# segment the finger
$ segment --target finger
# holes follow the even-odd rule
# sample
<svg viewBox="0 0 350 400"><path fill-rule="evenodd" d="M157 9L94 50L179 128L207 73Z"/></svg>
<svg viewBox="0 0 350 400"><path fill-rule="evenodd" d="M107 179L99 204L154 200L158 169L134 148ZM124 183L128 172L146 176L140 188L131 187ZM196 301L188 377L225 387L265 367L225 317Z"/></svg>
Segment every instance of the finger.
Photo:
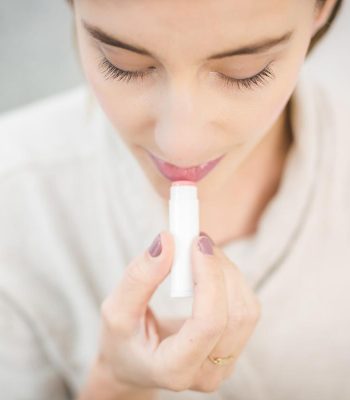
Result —
<svg viewBox="0 0 350 400"><path fill-rule="evenodd" d="M241 293L245 300L245 304L247 309L248 314L248 318L258 319L260 317L261 309L261 305L259 299L257 295L241 270L234 261L233 261L226 255L224 251L220 250L217 255L222 258L225 277L227 276L227 272L229 272L233 269L237 272L238 280L240 287ZM228 294L230 293L228 290Z"/></svg>
<svg viewBox="0 0 350 400"><path fill-rule="evenodd" d="M160 234L162 249L160 255L152 258L147 249L144 253L137 257L127 266L121 279L111 294L104 302L102 306L103 312L113 327L124 333L132 333L139 327L142 316L145 314L148 303L157 287L166 277L170 271L173 256L174 246L173 238L170 232L163 230Z"/></svg>
<svg viewBox="0 0 350 400"><path fill-rule="evenodd" d="M214 246L214 255L208 255L201 253L197 245L198 236L193 240L191 248L193 279L194 279L194 294L192 310L192 316L185 321L177 334L169 337L162 342L158 349L162 359L171 359L172 364L171 369L178 368L179 371L187 371L191 368L196 369L202 364L208 353L213 347L224 330L227 320L228 308L224 275Z"/></svg>
<svg viewBox="0 0 350 400"><path fill-rule="evenodd" d="M233 357L228 364L223 365L223 369L226 377L233 369L235 363L254 329L258 315L257 301L255 296L245 279L244 276L235 263L228 259L226 255L222 253L223 266L229 306L228 321L227 328L215 346L210 353L211 356L218 357L226 357L232 355ZM208 358L203 366L205 370L211 370L216 367Z"/></svg>

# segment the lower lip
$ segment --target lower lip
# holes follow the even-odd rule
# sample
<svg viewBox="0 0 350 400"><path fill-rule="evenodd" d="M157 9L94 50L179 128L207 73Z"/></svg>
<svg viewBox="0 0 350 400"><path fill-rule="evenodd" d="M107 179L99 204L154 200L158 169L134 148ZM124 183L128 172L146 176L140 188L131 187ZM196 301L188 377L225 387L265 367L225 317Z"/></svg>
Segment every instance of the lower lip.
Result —
<svg viewBox="0 0 350 400"><path fill-rule="evenodd" d="M163 176L173 182L176 181L180 181L184 180L188 181L197 182L204 178L220 161L224 156L224 155L214 160L208 162L197 167L193 167L185 169L179 168L172 165L156 157L149 153L149 154L160 172L161 172Z"/></svg>

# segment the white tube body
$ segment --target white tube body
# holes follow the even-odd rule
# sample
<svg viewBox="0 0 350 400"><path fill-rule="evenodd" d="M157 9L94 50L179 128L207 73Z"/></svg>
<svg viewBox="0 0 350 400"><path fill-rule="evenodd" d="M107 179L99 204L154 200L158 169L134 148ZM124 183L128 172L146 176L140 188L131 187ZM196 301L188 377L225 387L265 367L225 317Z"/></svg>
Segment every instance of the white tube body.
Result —
<svg viewBox="0 0 350 400"><path fill-rule="evenodd" d="M193 296L192 264L191 259L191 244L193 240L199 233L199 205L197 191L197 186L192 182L174 182L171 187L170 191L169 208L169 230L172 234L175 242L175 247L173 263L170 275L170 283L171 287L170 292L170 297L186 297Z"/></svg>

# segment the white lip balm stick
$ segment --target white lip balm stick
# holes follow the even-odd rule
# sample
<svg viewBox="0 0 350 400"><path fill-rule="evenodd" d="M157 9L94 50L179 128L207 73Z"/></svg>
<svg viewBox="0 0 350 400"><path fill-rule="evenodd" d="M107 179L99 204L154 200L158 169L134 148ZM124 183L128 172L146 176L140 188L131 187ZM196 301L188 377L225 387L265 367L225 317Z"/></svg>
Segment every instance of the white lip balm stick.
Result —
<svg viewBox="0 0 350 400"><path fill-rule="evenodd" d="M171 297L186 297L193 296L193 283L192 274L191 251L191 244L193 240L199 233L199 205L197 193L197 187L195 183L191 181L177 181L172 183L170 190L169 209L169 231L173 234L175 245L175 249L173 263L170 275L170 283L171 287L170 294Z"/></svg>

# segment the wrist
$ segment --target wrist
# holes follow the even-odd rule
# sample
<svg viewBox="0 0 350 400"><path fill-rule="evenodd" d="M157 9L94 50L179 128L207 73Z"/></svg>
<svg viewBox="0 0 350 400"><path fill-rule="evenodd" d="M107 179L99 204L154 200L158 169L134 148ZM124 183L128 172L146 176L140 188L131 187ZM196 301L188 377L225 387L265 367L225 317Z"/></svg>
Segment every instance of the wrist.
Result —
<svg viewBox="0 0 350 400"><path fill-rule="evenodd" d="M156 388L143 388L130 385L118 381L109 368L104 365L97 358L93 364L84 387L80 394L79 398L77 400L132 400L157 400L157 392Z"/></svg>

